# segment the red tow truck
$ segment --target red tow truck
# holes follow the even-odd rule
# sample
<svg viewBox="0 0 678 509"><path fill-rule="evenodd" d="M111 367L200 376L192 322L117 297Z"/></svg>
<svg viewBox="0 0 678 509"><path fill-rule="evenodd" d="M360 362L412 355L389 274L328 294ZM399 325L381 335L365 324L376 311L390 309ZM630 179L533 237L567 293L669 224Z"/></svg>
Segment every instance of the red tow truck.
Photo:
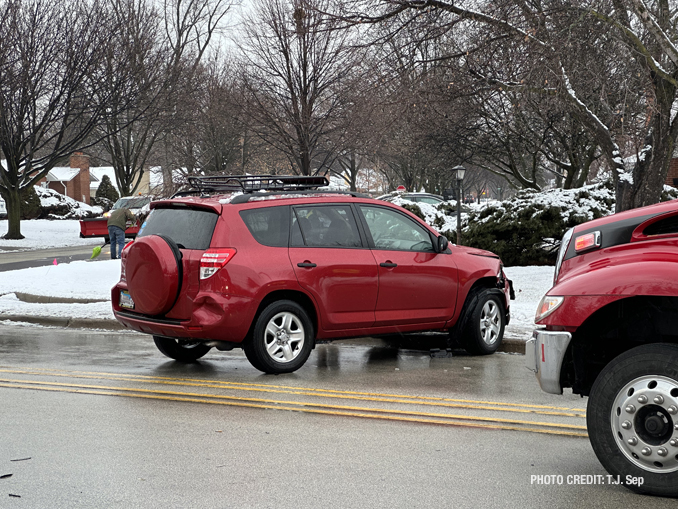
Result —
<svg viewBox="0 0 678 509"><path fill-rule="evenodd" d="M102 237L107 244L109 241L109 237L107 225L108 218L111 211L104 213L102 217L86 219L80 220L80 238L89 238ZM127 208L138 217L142 211L152 200L152 196L133 196L129 197L124 197L117 200L110 211L122 208ZM140 228L140 222L138 219L132 223L128 222L125 234L126 238L135 238Z"/></svg>
<svg viewBox="0 0 678 509"><path fill-rule="evenodd" d="M594 452L613 479L637 492L678 498L678 199L605 217L575 227L567 232L562 240L554 275L554 285L543 298L537 310L535 321L539 327L526 347L526 366L534 371L543 391L561 395L564 387L572 388L573 393L588 396L587 427Z"/></svg>

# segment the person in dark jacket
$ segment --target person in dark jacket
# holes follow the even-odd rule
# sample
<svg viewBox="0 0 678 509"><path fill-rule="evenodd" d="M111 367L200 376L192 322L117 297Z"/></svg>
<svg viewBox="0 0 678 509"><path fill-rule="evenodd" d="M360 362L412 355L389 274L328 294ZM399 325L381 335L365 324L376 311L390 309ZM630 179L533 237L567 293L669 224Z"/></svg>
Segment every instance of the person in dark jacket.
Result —
<svg viewBox="0 0 678 509"><path fill-rule="evenodd" d="M136 216L127 208L121 208L111 211L107 224L111 247L110 251L112 260L120 257L125 244L125 232L127 220L134 221Z"/></svg>

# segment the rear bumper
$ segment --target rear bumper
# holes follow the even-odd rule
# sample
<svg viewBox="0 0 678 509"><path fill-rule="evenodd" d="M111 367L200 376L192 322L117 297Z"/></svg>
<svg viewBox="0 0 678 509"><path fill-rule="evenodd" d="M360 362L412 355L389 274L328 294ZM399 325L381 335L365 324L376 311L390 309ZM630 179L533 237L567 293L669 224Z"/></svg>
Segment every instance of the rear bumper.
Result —
<svg viewBox="0 0 678 509"><path fill-rule="evenodd" d="M119 307L120 285L112 289L112 298L113 310L115 317L121 324L130 329L149 334L175 338L183 338L199 340L219 340L237 343L242 342L246 337L252 322L254 301L248 298L228 296L199 294L194 301L190 319L178 319L166 317L152 317Z"/></svg>
<svg viewBox="0 0 678 509"><path fill-rule="evenodd" d="M554 394L562 394L562 388L560 384L560 377L561 369L564 357L572 337L571 333L565 332L553 332L540 329L533 331L533 338L527 341L525 350L526 358L526 367L535 373L541 387L543 391Z"/></svg>

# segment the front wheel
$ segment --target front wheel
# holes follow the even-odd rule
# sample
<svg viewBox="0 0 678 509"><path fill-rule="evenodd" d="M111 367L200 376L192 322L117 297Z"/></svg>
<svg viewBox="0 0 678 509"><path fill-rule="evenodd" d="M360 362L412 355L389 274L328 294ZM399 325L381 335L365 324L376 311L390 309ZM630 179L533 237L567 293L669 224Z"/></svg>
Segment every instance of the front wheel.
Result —
<svg viewBox="0 0 678 509"><path fill-rule="evenodd" d="M281 300L268 305L257 318L251 337L247 340L243 346L246 356L253 366L263 372L272 374L289 373L297 370L306 362L312 350L314 337L313 326L305 310L295 302L287 300Z"/></svg>
<svg viewBox="0 0 678 509"><path fill-rule="evenodd" d="M184 363L194 362L208 353L211 348L203 343L194 341L157 336L153 336L154 341L159 351L168 357Z"/></svg>
<svg viewBox="0 0 678 509"><path fill-rule="evenodd" d="M594 452L607 471L633 491L662 496L678 497L678 344L651 344L641 346L628 351L611 361L598 376L591 390L587 413L587 427Z"/></svg>
<svg viewBox="0 0 678 509"><path fill-rule="evenodd" d="M479 289L473 294L469 296L469 305L465 324L461 339L464 347L469 353L480 355L488 355L497 351L502 342L505 325L505 314L502 302L504 295L501 291L494 289Z"/></svg>

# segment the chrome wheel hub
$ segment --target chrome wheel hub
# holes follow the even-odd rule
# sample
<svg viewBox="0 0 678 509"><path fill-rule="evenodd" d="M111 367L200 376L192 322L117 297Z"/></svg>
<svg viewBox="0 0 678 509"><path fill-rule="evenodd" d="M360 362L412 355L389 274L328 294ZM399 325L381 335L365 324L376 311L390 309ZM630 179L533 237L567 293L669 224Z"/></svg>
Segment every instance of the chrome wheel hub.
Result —
<svg viewBox="0 0 678 509"><path fill-rule="evenodd" d="M611 427L618 447L632 463L649 472L664 473L678 471L678 382L668 377L647 375L638 378L625 385L615 398L611 414Z"/></svg>
<svg viewBox="0 0 678 509"><path fill-rule="evenodd" d="M272 317L266 327L264 336L265 348L269 356L277 362L282 363L286 363L295 359L300 353L304 344L305 336L303 325L297 316L289 312L281 312Z"/></svg>
<svg viewBox="0 0 678 509"><path fill-rule="evenodd" d="M493 345L498 340L501 328L501 319L499 306L492 300L488 300L484 305L481 312L480 321L480 333L483 340L487 345Z"/></svg>

